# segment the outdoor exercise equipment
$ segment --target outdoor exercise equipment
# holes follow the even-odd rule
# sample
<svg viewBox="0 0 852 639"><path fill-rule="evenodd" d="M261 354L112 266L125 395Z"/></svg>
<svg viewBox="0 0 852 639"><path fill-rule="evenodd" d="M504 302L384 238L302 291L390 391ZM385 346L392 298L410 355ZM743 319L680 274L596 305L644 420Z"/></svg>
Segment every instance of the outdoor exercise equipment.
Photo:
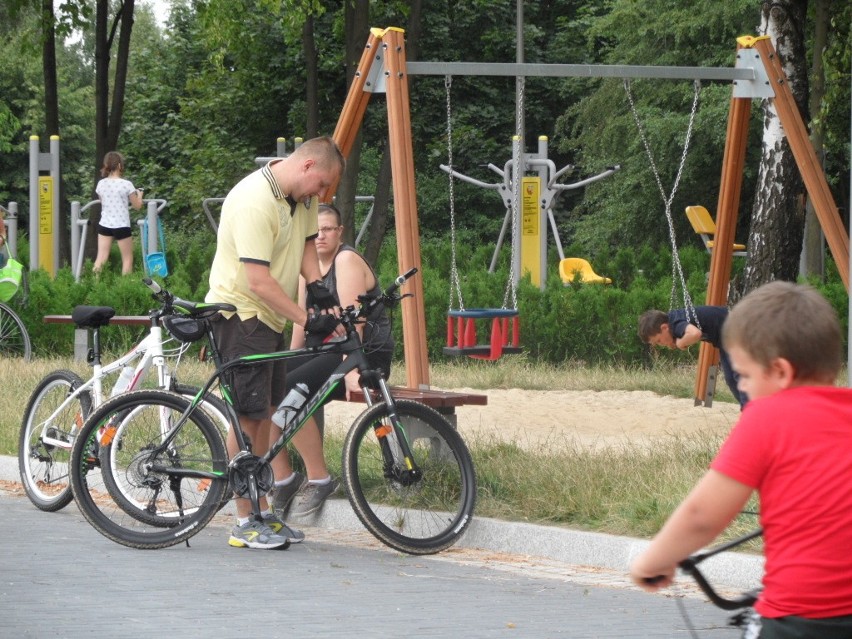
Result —
<svg viewBox="0 0 852 639"><path fill-rule="evenodd" d="M3 222L0 223L5 223L6 231L6 244L9 252L13 255L18 256L17 246L18 230L18 203L13 201L4 206L0 205L0 212L2 212Z"/></svg>
<svg viewBox="0 0 852 639"><path fill-rule="evenodd" d="M147 274L153 274L165 277L169 272L165 261L165 242L159 213L169 204L163 199L143 199L146 206L146 216L136 221L141 230L141 244L144 267ZM81 217L83 213L93 206L100 204L100 200L93 200L83 205L77 201L71 201L71 265L75 281L79 281L82 274L89 219ZM158 231L153 234L148 233L148 228L154 228Z"/></svg>
<svg viewBox="0 0 852 639"><path fill-rule="evenodd" d="M847 290L849 285L849 241L826 181L788 86L784 71L768 38L739 38L736 68L560 64L421 62L406 63L403 30L395 28L371 30L333 137L346 158L350 154L372 92L386 94L389 141L400 271L421 266L409 101L408 76L413 75L478 75L526 77L580 77L689 79L734 81L717 211L717 244L711 256L711 272L706 303L713 305L724 304L731 270L731 251L741 188L749 117L752 98L773 99L829 246ZM426 345L425 311L421 279L416 277L411 286L414 296L403 300L403 333L408 387L413 388L429 387L429 363ZM519 27L518 48L522 48Z"/></svg>
<svg viewBox="0 0 852 639"><path fill-rule="evenodd" d="M52 276L56 275L59 259L59 235L60 229L59 216L60 166L60 139L57 134L50 137L49 149L47 153L40 152L39 136L31 135L29 149L29 205L30 269L42 268Z"/></svg>
<svg viewBox="0 0 852 639"><path fill-rule="evenodd" d="M513 139L513 153L502 169L490 162L487 167L501 178L500 182L488 183L463 174L450 165L441 164L439 168L454 177L479 187L494 190L501 196L506 210L489 269L493 274L507 232L511 224L512 236L513 262L517 267L513 274L516 284L522 276L529 274L533 284L544 290L547 270L547 225L549 225L560 260L566 259L553 211L557 197L563 192L578 189L608 177L620 169L619 165L611 166L599 173L572 183L565 184L557 183L559 179L577 168L569 164L557 170L555 164L548 156L548 136L539 136L537 153L523 153L522 139L517 134ZM521 193L519 203L514 187L514 175L520 175ZM447 94L448 118L451 118L450 82L445 82ZM523 108L523 84L521 84L520 103ZM527 170L534 171L536 175L526 175Z"/></svg>

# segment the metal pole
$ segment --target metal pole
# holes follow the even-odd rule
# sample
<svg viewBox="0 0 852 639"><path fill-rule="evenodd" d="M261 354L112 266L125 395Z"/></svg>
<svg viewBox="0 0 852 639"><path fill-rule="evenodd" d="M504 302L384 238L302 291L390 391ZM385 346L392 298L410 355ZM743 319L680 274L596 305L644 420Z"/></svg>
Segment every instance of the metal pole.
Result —
<svg viewBox="0 0 852 639"><path fill-rule="evenodd" d="M524 63L524 21L523 0L517 0L516 5L516 61L519 65ZM524 79L521 75L516 78L516 113L518 130L516 132L522 139L522 150L525 137L525 116L522 101L522 96Z"/></svg>
<svg viewBox="0 0 852 639"><path fill-rule="evenodd" d="M147 206L147 220L148 224L147 245L147 255L158 252L158 218L157 201L148 201Z"/></svg>
<svg viewBox="0 0 852 639"><path fill-rule="evenodd" d="M29 161L29 207L30 211L29 228L30 266L31 271L39 268L39 218L38 195L39 160L39 136L32 135L30 138Z"/></svg>
<svg viewBox="0 0 852 639"><path fill-rule="evenodd" d="M546 287L547 275L547 237L548 229L547 208L543 206L544 197L545 195L544 190L547 189L550 181L549 174L549 164L543 163L538 166L537 171L540 181L539 201L537 203L539 210L537 222L538 223L540 238L539 249L539 267L541 276L540 283L540 290L544 291ZM539 160L548 160L548 137L543 135L538 137L538 152ZM560 241L554 232L557 244Z"/></svg>
<svg viewBox="0 0 852 639"><path fill-rule="evenodd" d="M9 214L6 219L7 229L7 242L11 253L14 257L18 258L17 247L18 223L18 202L9 202L8 207Z"/></svg>
<svg viewBox="0 0 852 639"><path fill-rule="evenodd" d="M50 136L49 152L50 154L50 174L53 180L52 203L52 227L53 277L58 271L60 266L59 261L60 209L59 211L61 186L60 179L60 138L57 134Z"/></svg>
<svg viewBox="0 0 852 639"><path fill-rule="evenodd" d="M71 204L71 227L70 231L71 245L71 260L72 270L75 276L75 280L79 281L80 273L77 268L80 249L79 245L80 239L80 227L78 223L80 216L80 210L81 206L79 201L73 201Z"/></svg>

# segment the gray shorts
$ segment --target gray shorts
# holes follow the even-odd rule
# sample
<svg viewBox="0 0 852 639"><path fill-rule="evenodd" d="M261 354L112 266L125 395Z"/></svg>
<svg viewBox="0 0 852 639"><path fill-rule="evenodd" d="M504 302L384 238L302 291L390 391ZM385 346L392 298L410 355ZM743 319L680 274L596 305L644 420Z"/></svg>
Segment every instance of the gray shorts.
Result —
<svg viewBox="0 0 852 639"><path fill-rule="evenodd" d="M233 369L225 377L224 381L231 387L235 411L240 415L252 419L266 419L270 414L270 408L279 405L284 395L286 376L286 367L285 360L275 362L254 364ZM284 337L256 318L242 320L235 314L228 320L218 314L212 321L212 326L222 361L226 362L242 356L279 351L284 349Z"/></svg>

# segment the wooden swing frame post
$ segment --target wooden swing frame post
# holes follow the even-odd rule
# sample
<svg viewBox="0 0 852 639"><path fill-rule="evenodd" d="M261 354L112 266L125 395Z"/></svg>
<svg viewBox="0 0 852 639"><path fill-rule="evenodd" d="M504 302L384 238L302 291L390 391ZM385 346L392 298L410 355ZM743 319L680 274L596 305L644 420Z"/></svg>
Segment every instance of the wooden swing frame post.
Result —
<svg viewBox="0 0 852 639"><path fill-rule="evenodd" d="M392 27L384 30L372 28L333 136L345 158L348 156L361 125L371 94L384 92L386 96L395 221L397 237L399 273L414 267L422 271L414 172L413 146L411 130L408 79L403 30ZM402 310L407 386L412 389L427 389L430 383L422 277L415 277L407 284L413 295L402 300ZM330 201L336 189L336 184L325 197Z"/></svg>
<svg viewBox="0 0 852 639"><path fill-rule="evenodd" d="M738 56L745 50L757 51L757 64L763 64L768 84L775 96L770 98L774 105L834 260L847 292L849 292L849 240L824 174L809 138L807 128L800 114L779 58L768 36L738 38ZM752 97L733 97L731 101L717 210L715 246L711 254L710 273L706 301L708 305L726 306L732 265L732 252L739 207ZM699 353L698 371L695 388L695 402L709 407L712 403L712 390L708 395L708 379L710 367L718 361L718 349L703 341Z"/></svg>

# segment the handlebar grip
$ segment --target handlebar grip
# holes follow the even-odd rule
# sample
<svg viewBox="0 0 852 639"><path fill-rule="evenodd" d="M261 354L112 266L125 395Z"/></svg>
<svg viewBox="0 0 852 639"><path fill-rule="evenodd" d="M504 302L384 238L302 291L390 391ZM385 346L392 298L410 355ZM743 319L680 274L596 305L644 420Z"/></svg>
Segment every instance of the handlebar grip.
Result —
<svg viewBox="0 0 852 639"><path fill-rule="evenodd" d="M389 287L385 290L384 295L389 296L393 295L405 281L417 273L418 270L415 266L407 271L403 274L397 277Z"/></svg>
<svg viewBox="0 0 852 639"><path fill-rule="evenodd" d="M157 282L153 281L150 277L143 277L142 281L154 294L158 294L162 292L162 289Z"/></svg>

